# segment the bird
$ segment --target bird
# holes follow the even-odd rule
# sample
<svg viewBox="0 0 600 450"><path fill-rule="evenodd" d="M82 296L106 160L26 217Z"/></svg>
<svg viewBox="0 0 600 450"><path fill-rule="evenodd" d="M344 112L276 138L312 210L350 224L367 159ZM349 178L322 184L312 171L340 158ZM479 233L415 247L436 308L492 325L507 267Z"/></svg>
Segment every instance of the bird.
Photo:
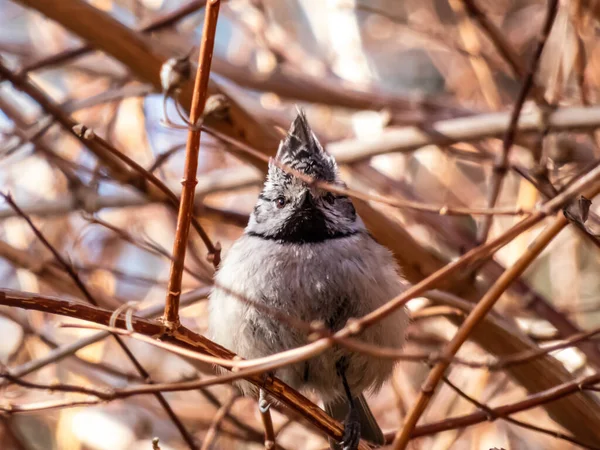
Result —
<svg viewBox="0 0 600 450"><path fill-rule="evenodd" d="M280 319L287 318L325 325L332 333L341 330L351 319L360 318L386 303L405 289L400 270L391 252L370 235L349 196L322 189L319 184L293 174L295 170L313 180L345 188L335 158L325 151L309 124L305 113L300 108L285 137L280 143L274 160L270 159L267 177L244 232L232 245L224 257L215 275L215 286L209 297L208 335L214 341L247 359L260 358L302 346L310 342L308 331ZM336 345L311 359L276 369L274 375L295 389L318 395L329 415L345 424L341 442L330 440L331 449L355 450L361 438L378 445L384 445L384 436L367 404L364 392L375 393L392 374L396 361L358 352ZM403 346L408 318L407 311L401 307L353 337L363 342L380 347L399 349ZM244 394L256 395L256 388L247 382L238 385Z"/></svg>

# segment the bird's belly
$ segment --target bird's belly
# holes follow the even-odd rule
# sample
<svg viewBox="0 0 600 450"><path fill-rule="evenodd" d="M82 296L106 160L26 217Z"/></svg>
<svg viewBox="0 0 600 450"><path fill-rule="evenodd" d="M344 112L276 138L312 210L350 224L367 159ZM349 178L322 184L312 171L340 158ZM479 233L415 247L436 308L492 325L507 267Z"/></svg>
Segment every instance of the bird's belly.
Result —
<svg viewBox="0 0 600 450"><path fill-rule="evenodd" d="M216 285L225 287L229 292L217 287L210 298L210 338L247 359L259 358L303 346L309 343L307 327L299 327L292 322L308 324L317 320L333 331L337 331L345 325L348 319L361 317L372 311L397 294L402 289L392 261L382 260L381 253L372 241L356 236L351 238L334 241L322 246L268 246L257 238L245 237L231 250L216 278ZM276 375L295 388L307 387L315 390L324 398L331 398L342 394L340 382L335 365L342 357L348 360L347 378L352 389L358 392L373 386L377 387L389 376L394 362L352 352L335 346L310 359L277 369ZM402 344L406 317L403 311L397 311L369 328L356 337L370 344L398 348ZM239 297L251 300L246 302Z"/></svg>
<svg viewBox="0 0 600 450"><path fill-rule="evenodd" d="M354 391L358 393L373 387L377 388L389 377L394 365L393 361L376 358L366 354L352 352L336 345L327 349L321 353L306 360L276 369L275 375L294 388L300 390L310 390L315 392L325 401L340 397L344 394L337 369L338 362L344 360L346 364L346 376L350 385ZM248 326L244 327L245 335L239 340L240 348L236 349L240 355L250 359L262 357L301 347L309 343L307 333L287 324L283 321L265 319L265 314L257 313L255 317L248 317Z"/></svg>

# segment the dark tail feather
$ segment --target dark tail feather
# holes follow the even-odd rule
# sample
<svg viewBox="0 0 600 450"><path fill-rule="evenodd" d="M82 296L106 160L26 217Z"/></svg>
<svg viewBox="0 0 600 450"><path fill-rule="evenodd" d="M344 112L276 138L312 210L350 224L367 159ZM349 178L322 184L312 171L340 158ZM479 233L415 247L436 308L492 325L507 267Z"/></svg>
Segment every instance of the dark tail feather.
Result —
<svg viewBox="0 0 600 450"><path fill-rule="evenodd" d="M360 394L354 401L359 417L361 428L361 438L369 442L380 446L385 444L385 439L383 433L369 407L363 394ZM325 404L325 411L332 417L340 422L344 421L349 411L349 405L347 399L342 398L331 403ZM332 450L342 450L342 446L337 442L330 438L329 442Z"/></svg>

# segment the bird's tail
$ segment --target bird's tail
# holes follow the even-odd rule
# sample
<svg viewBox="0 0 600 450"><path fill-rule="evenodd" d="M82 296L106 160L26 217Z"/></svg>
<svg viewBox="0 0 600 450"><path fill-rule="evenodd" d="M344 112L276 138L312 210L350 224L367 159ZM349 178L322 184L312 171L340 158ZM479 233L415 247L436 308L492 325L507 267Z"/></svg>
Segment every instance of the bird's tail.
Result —
<svg viewBox="0 0 600 450"><path fill-rule="evenodd" d="M383 433L369 407L363 394L361 394L353 400L358 414L361 429L361 438L373 444L380 446L385 445L385 439ZM325 404L325 410L330 416L339 421L344 421L349 411L349 404L347 399L342 398L329 403ZM331 450L342 450L342 446L337 442L329 438Z"/></svg>

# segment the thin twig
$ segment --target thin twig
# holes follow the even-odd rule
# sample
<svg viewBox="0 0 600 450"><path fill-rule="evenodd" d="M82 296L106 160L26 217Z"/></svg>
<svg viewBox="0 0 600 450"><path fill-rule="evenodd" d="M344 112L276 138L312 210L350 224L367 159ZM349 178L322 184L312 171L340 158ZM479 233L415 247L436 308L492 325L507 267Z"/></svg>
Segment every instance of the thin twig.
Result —
<svg viewBox="0 0 600 450"><path fill-rule="evenodd" d="M499 418L520 427L548 435L554 438L561 439L587 449L594 450L600 450L600 447L594 446L590 446L580 441L574 437L555 430L551 430L527 423L511 417L504 417L495 415L493 409L472 397L449 380L448 377L444 376L443 381L460 396L477 407L488 415L488 419L490 422Z"/></svg>
<svg viewBox="0 0 600 450"><path fill-rule="evenodd" d="M179 203L177 196L160 180L126 155L113 147L105 140L96 135L93 131L75 121L38 87L29 80L14 73L3 64L0 59L0 78L4 77L12 83L14 87L24 92L34 100L61 125L63 129L76 138L87 148L110 170L113 177L119 182L130 185L149 197L165 203L175 209ZM208 249L209 253L214 253L216 250L210 239L196 218L192 218L192 224Z"/></svg>
<svg viewBox="0 0 600 450"><path fill-rule="evenodd" d="M596 373L592 375L570 381L543 391L533 394L519 401L490 409L494 416L499 417L505 417L513 414L544 405L544 404L558 400L566 396L575 394L584 390L588 390L600 382L600 374ZM416 438L433 434L448 430L470 426L489 420L489 414L482 410L473 413L461 416L448 418L438 422L417 426L413 431L410 438ZM386 436L386 440L390 443L396 433L390 433Z"/></svg>
<svg viewBox="0 0 600 450"><path fill-rule="evenodd" d="M453 338L441 353L444 358L450 358L454 356L462 345L468 338L474 328L491 309L511 282L521 274L551 241L568 223L567 219L560 213L550 226L540 234L534 242L517 261L513 266L506 270L503 274L485 295L467 317ZM444 374L449 364L443 361L434 366L423 384L417 400L410 410L401 429L397 434L393 444L394 450L404 450L408 443L411 433L428 404Z"/></svg>
<svg viewBox="0 0 600 450"><path fill-rule="evenodd" d="M168 13L161 15L139 28L139 31L149 33L173 26L189 15L194 13L205 6L207 0L193 0ZM82 45L35 61L26 65L21 68L20 73L23 75L29 72L42 69L46 69L67 63L75 58L83 56L95 49L90 45Z"/></svg>
<svg viewBox="0 0 600 450"><path fill-rule="evenodd" d="M203 127L204 131L227 143L234 145L244 153L265 163L271 163L277 166L286 172L311 185L325 190L330 192L349 196L358 199L368 201L372 201L398 208L405 208L425 212L443 215L506 215L510 216L531 214L531 211L526 211L522 209L508 208L497 208L493 209L481 208L469 208L457 207L446 205L432 205L421 202L408 200L400 200L392 196L388 196L361 192L343 187L339 185L318 180L286 165L277 160L272 159L240 141L237 141L211 128Z"/></svg>
<svg viewBox="0 0 600 450"><path fill-rule="evenodd" d="M470 142L485 138L502 137L508 129L512 112L495 112L454 119L442 120L428 124L429 132L422 127L410 126L384 129L379 135L363 139L352 138L329 143L326 147L328 152L334 156L340 165L364 160L377 155L393 152L406 152L430 145L446 146L461 142ZM600 123L600 106L585 107L576 106L574 107L561 107L551 111L542 112L539 108L522 112L518 122L518 133L537 133L546 126L551 131L570 131L596 129Z"/></svg>
<svg viewBox="0 0 600 450"><path fill-rule="evenodd" d="M222 421L226 417L230 410L233 406L235 402L239 397L236 393L230 395L229 400L226 400L218 410L214 416L210 426L205 436L204 441L202 445L201 450L209 450L212 448L214 440L216 439Z"/></svg>
<svg viewBox="0 0 600 450"><path fill-rule="evenodd" d="M265 410L260 409L260 413L264 428L264 446L265 450L277 450L276 438L273 425L270 408L266 408Z"/></svg>
<svg viewBox="0 0 600 450"><path fill-rule="evenodd" d="M19 208L9 195L0 192L0 194L5 200L27 223L36 236L53 255L57 262L60 264L82 293L88 302L95 306L99 306L97 300L95 299L72 267L45 237L26 214ZM179 431L187 445L192 450L196 450L197 447L193 437L187 430L181 421L174 412L162 393L156 392L154 395L173 423ZM114 335L114 338L119 346L133 364L140 375L144 378L152 382L150 375L119 336Z"/></svg>
<svg viewBox="0 0 600 450"><path fill-rule="evenodd" d="M201 129L190 129L187 142L182 192L177 220L177 225L173 250L173 258L171 266L163 319L168 329L176 329L179 324L179 302L186 250L193 207L197 173ZM195 126L199 124L205 107L206 99L208 95L208 83L220 3L220 0L209 0L207 4L197 71L190 113L190 121ZM220 250L218 246L210 249L210 259L215 268L220 264Z"/></svg>
<svg viewBox="0 0 600 450"><path fill-rule="evenodd" d="M534 85L534 80L542 53L556 16L558 9L558 0L548 0L546 17L537 45L530 61L528 71L517 97L511 116L508 128L503 139L502 152L498 154L498 157L495 163L490 188L488 195L487 204L489 208L493 208L497 200L506 174L508 170L508 165L509 155L513 145L517 131L517 126L522 109L526 99L530 91ZM492 222L492 217L485 217L482 221L478 230L477 237L477 242L486 242Z"/></svg>

